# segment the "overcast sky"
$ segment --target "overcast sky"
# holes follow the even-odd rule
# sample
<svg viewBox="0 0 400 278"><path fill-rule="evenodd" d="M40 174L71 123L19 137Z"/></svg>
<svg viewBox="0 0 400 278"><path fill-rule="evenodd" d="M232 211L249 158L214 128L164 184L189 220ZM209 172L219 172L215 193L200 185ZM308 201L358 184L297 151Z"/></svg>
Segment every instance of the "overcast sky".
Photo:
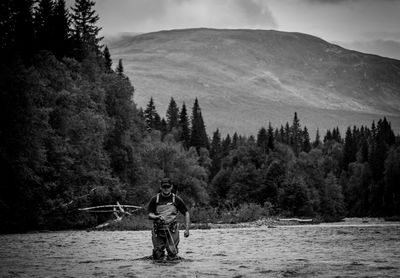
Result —
<svg viewBox="0 0 400 278"><path fill-rule="evenodd" d="M400 0L96 0L96 10L101 18L99 24L103 29L103 35L110 36L123 32L149 32L161 30L202 27L219 28L264 29L299 32L315 35L331 42L336 43L345 47L362 51L400 59Z"/></svg>

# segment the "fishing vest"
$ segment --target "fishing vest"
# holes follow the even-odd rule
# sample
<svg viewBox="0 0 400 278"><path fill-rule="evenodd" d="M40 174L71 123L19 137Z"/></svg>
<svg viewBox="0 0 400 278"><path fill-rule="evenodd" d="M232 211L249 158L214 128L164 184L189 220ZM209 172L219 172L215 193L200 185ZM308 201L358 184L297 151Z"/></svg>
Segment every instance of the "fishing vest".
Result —
<svg viewBox="0 0 400 278"><path fill-rule="evenodd" d="M163 204L164 205L159 204L160 193L158 193L156 197L156 210L157 214L162 216L165 222L165 224L170 224L177 221L176 220L176 219L178 212L175 202L175 198L176 198L175 194L171 193L172 195L172 201L171 203Z"/></svg>

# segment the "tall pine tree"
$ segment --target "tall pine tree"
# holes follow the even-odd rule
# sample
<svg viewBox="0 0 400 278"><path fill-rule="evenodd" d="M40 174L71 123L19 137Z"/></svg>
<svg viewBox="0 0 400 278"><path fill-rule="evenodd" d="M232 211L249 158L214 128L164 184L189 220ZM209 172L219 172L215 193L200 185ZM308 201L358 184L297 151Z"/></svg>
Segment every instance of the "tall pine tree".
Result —
<svg viewBox="0 0 400 278"><path fill-rule="evenodd" d="M192 110L191 123L191 129L190 146L194 147L199 151L200 148L208 148L209 145L204 123L200 107L198 101L196 97Z"/></svg>
<svg viewBox="0 0 400 278"><path fill-rule="evenodd" d="M173 100L172 96L166 112L167 124L168 131L172 131L174 127L175 128L178 128L179 126L179 109L174 99Z"/></svg>
<svg viewBox="0 0 400 278"><path fill-rule="evenodd" d="M183 102L179 117L179 124L181 131L180 136L180 140L182 143L185 149L188 149L190 144L190 135L189 120L188 118L186 106L184 102Z"/></svg>
<svg viewBox="0 0 400 278"><path fill-rule="evenodd" d="M102 39L103 38L98 36L101 29L100 27L96 26L96 24L99 19L99 17L94 10L95 2L90 0L76 0L75 5L72 9L72 18L74 30L74 41L76 50L75 51L75 56L78 60L82 60L86 57L91 53L100 54L100 46L99 44Z"/></svg>

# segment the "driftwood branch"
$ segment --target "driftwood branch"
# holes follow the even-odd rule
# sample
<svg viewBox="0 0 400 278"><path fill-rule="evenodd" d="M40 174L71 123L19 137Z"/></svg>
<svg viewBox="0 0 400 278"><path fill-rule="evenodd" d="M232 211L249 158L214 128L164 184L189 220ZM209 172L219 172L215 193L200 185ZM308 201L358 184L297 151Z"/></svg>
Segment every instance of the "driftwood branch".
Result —
<svg viewBox="0 0 400 278"><path fill-rule="evenodd" d="M104 208L122 208L120 207L131 208L141 209L143 208L139 206L129 205L104 205L100 206L96 206L92 207L80 208L77 210L84 211L88 211L93 209Z"/></svg>
<svg viewBox="0 0 400 278"><path fill-rule="evenodd" d="M291 218L288 218L284 219L279 219L279 221L289 221L304 222L311 222L314 220L312 219L307 219Z"/></svg>

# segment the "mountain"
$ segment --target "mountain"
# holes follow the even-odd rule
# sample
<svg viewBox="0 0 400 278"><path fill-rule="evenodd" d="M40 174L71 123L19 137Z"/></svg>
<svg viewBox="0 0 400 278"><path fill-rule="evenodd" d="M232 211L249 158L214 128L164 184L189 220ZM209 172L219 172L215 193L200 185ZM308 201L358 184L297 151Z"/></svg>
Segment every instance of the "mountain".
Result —
<svg viewBox="0 0 400 278"><path fill-rule="evenodd" d="M256 134L261 126L267 126L269 121L276 127L292 121L294 112L298 113L302 126L306 125L313 135L317 127L323 135L326 129L339 126L343 134L348 125L371 125L372 121L386 116L391 122L396 133L400 132L400 61L383 57L348 50L310 35L269 30L229 30L207 29L187 29L155 32L132 36L127 35L108 41L108 46L114 60L123 59L125 72L130 78L135 87L135 102L144 108L152 95L155 100L156 107L161 116L165 115L166 108L172 96L180 106L184 100L189 110L197 96L209 134L217 128L223 133Z"/></svg>

